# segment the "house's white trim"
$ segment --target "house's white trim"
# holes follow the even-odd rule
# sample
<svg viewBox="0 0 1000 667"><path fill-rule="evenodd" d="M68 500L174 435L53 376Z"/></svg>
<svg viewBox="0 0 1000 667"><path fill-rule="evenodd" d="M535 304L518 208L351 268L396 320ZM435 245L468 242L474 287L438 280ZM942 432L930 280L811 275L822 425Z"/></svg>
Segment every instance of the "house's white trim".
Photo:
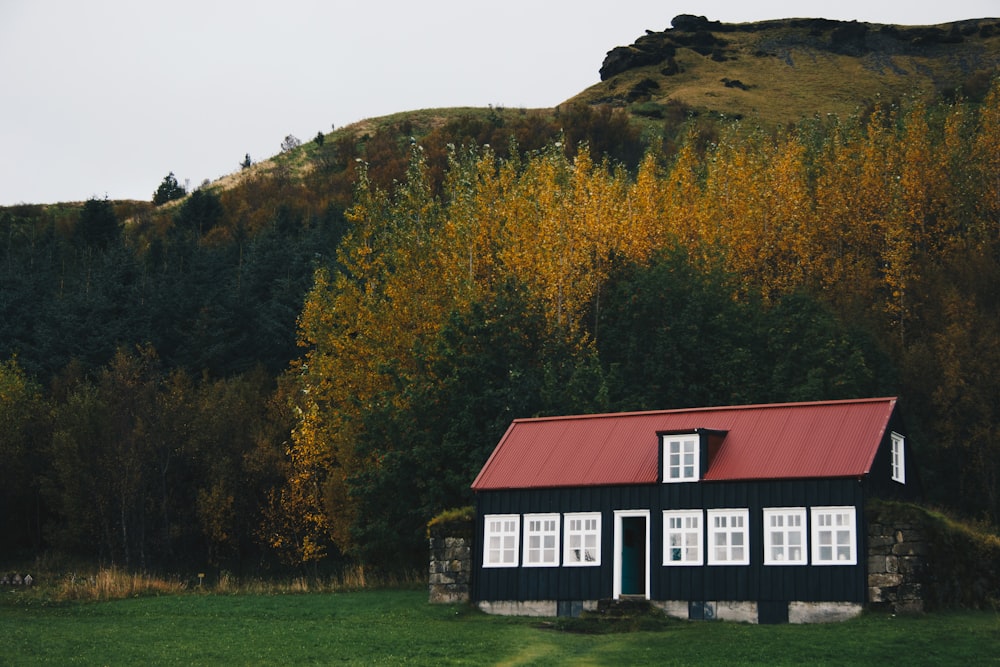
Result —
<svg viewBox="0 0 1000 667"><path fill-rule="evenodd" d="M676 483L697 481L700 477L700 436L696 433L663 435L661 440L663 468L662 475L664 483Z"/></svg>
<svg viewBox="0 0 1000 667"><path fill-rule="evenodd" d="M483 568L502 567L518 567L520 514L494 514L484 516L483 549ZM491 543L492 537L497 539Z"/></svg>
<svg viewBox="0 0 1000 667"><path fill-rule="evenodd" d="M706 548L708 565L750 565L749 525L749 509L744 508L707 509L707 541Z"/></svg>
<svg viewBox="0 0 1000 667"><path fill-rule="evenodd" d="M852 506L838 506L828 507L819 506L810 508L811 540L811 564L815 566L842 565L857 565L858 537L856 508Z"/></svg>
<svg viewBox="0 0 1000 667"><path fill-rule="evenodd" d="M602 541L601 530L601 512L596 512L564 513L564 532L563 565L569 567L601 566L601 545ZM579 527L571 527L574 521L582 522ZM579 546L573 543L578 538ZM588 546L589 541L592 545Z"/></svg>
<svg viewBox="0 0 1000 667"><path fill-rule="evenodd" d="M764 564L769 566L802 565L808 564L807 519L806 507L770 507L763 510Z"/></svg>
<svg viewBox="0 0 1000 667"><path fill-rule="evenodd" d="M704 534L703 509L694 510L663 510L663 566L700 566L704 564ZM671 527L671 520L683 521L684 525L679 527ZM680 538L680 543L672 544L672 537Z"/></svg>
<svg viewBox="0 0 1000 667"><path fill-rule="evenodd" d="M614 540L613 563L613 599L619 599L622 594L621 570L622 566L623 525L622 520L626 518L639 517L644 518L646 526L645 535L645 570L644 574L645 578L644 590L646 599L650 599L650 586L651 582L650 573L650 535L651 531L650 518L650 512L647 508L640 510L614 510Z"/></svg>
<svg viewBox="0 0 1000 667"><path fill-rule="evenodd" d="M905 437L897 432L891 432L891 476L894 481L902 484L906 484L905 473Z"/></svg>
<svg viewBox="0 0 1000 667"><path fill-rule="evenodd" d="M560 563L560 513L526 513L523 517L524 522L523 531L523 549L522 562L524 567L558 567Z"/></svg>

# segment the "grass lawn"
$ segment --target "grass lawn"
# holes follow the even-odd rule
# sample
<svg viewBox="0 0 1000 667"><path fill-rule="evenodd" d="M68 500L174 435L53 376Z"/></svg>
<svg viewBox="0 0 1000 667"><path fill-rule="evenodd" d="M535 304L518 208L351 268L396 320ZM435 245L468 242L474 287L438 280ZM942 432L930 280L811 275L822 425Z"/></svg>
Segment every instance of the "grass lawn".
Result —
<svg viewBox="0 0 1000 667"><path fill-rule="evenodd" d="M669 622L650 632L583 634L546 629L538 619L487 616L462 605L429 606L425 590L376 590L350 593L258 595L181 594L103 602L50 603L36 598L13 599L18 593L7 593L0 605L0 665L127 665L216 664L235 665L280 664L408 664L603 665L663 664L902 664L907 665L1000 664L1000 614L993 612L956 612L907 617L870 614L846 623L805 626L758 626L719 622Z"/></svg>

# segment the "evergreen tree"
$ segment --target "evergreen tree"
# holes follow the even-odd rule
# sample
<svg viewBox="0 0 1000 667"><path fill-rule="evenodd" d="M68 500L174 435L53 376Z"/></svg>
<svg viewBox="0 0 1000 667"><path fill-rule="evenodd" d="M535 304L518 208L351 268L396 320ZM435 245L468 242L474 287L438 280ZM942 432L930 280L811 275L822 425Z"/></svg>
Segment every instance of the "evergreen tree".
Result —
<svg viewBox="0 0 1000 667"><path fill-rule="evenodd" d="M102 199L92 197L85 202L78 221L76 237L81 245L101 249L107 248L111 243L118 239L121 233L121 226L118 219L111 201L106 198Z"/></svg>
<svg viewBox="0 0 1000 667"><path fill-rule="evenodd" d="M173 172L170 172L164 179L155 192L152 199L152 203L157 206L161 205L170 201L182 198L186 195L186 190L178 184L177 180Z"/></svg>
<svg viewBox="0 0 1000 667"><path fill-rule="evenodd" d="M211 191L203 188L195 191L182 205L176 216L175 224L181 233L193 233L196 239L199 239L221 222L225 215L225 210L218 195Z"/></svg>

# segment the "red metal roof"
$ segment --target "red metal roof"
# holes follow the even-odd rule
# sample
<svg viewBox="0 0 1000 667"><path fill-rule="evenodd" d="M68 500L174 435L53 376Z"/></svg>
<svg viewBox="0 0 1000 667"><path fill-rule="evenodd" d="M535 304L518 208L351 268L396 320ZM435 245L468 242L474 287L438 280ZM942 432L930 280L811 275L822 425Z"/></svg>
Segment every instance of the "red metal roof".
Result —
<svg viewBox="0 0 1000 667"><path fill-rule="evenodd" d="M707 481L783 479L834 477L860 477L868 473L895 407L896 397L835 401L737 406L526 419L514 420L471 486L476 490L657 483L658 479L658 432L708 429L726 432L720 450L715 454L703 479Z"/></svg>

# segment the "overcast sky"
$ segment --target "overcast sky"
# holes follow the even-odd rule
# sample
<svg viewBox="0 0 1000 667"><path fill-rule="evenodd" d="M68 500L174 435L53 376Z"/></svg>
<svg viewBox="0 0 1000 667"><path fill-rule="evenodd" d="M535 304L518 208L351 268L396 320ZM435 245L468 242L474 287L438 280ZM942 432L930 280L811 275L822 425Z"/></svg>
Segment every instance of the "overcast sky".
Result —
<svg viewBox="0 0 1000 667"><path fill-rule="evenodd" d="M607 50L631 43L647 30L665 30L677 14L695 14L729 23L804 16L915 25L1000 16L1000 0L899 1L659 0L511 0L487 3L465 0L382 1L238 0L0 0L0 205L81 201L93 196L147 201L168 171L193 185L236 171L246 152L256 161L279 152L282 139L291 133L303 140L359 120L414 109L461 106L552 107L599 81L598 72Z"/></svg>

